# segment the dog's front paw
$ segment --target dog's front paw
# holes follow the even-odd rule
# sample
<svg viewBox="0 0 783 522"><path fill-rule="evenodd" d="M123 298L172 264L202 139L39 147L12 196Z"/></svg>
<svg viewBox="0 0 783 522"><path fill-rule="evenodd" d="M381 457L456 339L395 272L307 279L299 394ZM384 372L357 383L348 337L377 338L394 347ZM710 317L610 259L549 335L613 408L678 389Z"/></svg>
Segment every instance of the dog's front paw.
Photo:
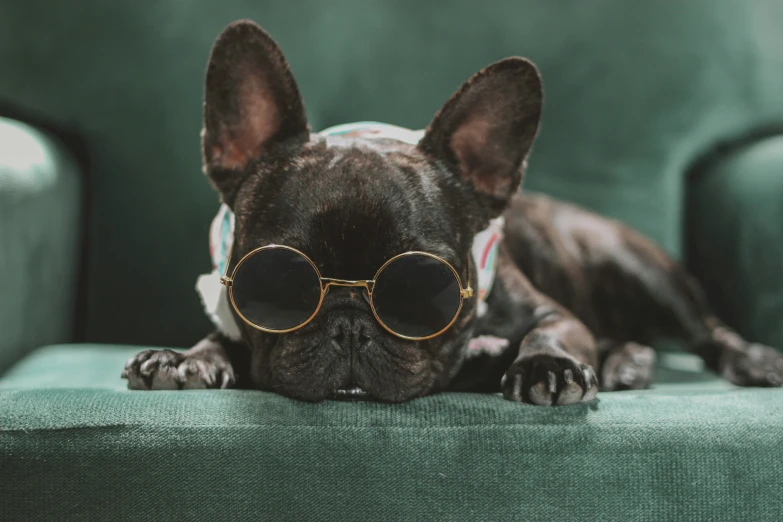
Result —
<svg viewBox="0 0 783 522"><path fill-rule="evenodd" d="M557 357L545 354L537 354L518 358L507 371L501 382L504 399L520 402L528 402L540 405L565 405L594 400L598 391L598 384L595 372L591 366L580 362L570 357Z"/></svg>
<svg viewBox="0 0 783 522"><path fill-rule="evenodd" d="M759 344L751 344L741 349L726 349L719 362L719 373L725 378L734 384L740 386L780 387L783 383L783 354L770 347Z"/></svg>
<svg viewBox="0 0 783 522"><path fill-rule="evenodd" d="M207 360L166 349L164 350L144 350L128 360L122 373L122 378L128 379L128 388L140 390L166 390L210 388L224 388L233 387L235 380L233 370L229 364L224 364L220 361Z"/></svg>

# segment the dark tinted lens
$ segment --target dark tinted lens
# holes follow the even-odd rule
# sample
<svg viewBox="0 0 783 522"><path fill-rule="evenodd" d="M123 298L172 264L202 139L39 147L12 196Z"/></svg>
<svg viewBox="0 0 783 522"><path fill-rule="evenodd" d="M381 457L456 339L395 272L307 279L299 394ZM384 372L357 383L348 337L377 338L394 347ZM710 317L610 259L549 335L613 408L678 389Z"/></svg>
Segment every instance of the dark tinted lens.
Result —
<svg viewBox="0 0 783 522"><path fill-rule="evenodd" d="M373 292L373 303L376 313L385 326L396 333L404 336L417 338L431 336L443 330L454 318L460 306L460 285L454 274L446 264L429 256L413 254L398 258L385 267L377 277Z"/></svg>
<svg viewBox="0 0 783 522"><path fill-rule="evenodd" d="M269 248L253 254L240 265L234 276L232 291L234 302L239 313L255 325L272 330L286 330L299 326L308 320L316 310L321 297L320 280L312 265L301 255L288 249L278 248Z"/></svg>

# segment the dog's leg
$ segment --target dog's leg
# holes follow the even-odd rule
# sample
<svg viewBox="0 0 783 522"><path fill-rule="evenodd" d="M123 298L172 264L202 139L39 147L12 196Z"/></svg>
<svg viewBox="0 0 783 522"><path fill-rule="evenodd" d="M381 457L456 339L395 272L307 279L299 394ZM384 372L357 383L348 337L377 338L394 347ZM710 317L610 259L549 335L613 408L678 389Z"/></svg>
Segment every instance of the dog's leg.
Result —
<svg viewBox="0 0 783 522"><path fill-rule="evenodd" d="M238 382L246 378L239 369L249 368L250 352L242 342L234 342L219 333L213 333L185 352L176 352L172 350L144 350L128 360L121 376L128 380L129 389L150 390L167 390L209 388L236 388Z"/></svg>
<svg viewBox="0 0 783 522"><path fill-rule="evenodd" d="M640 389L648 388L653 379L656 354L651 347L632 342L626 342L620 343L609 340L601 340L598 344L598 348L601 358L600 381L602 390L606 391Z"/></svg>
<svg viewBox="0 0 783 522"><path fill-rule="evenodd" d="M499 252L497 284L504 285L503 291L508 297L507 309L513 316L512 320L524 323L527 331L519 347L518 355L502 377L501 384L504 397L509 400L546 405L570 404L592 400L597 395L598 385L595 369L599 358L593 336L585 325L564 308L534 288L509 258L502 246Z"/></svg>
<svg viewBox="0 0 783 522"><path fill-rule="evenodd" d="M701 289L695 279L646 239L635 233L627 232L625 248L618 249L611 273L606 273L618 283L613 285L604 284L604 288L613 287L618 296L604 296L603 302L614 301L615 305L612 315L619 318L621 323L630 324L622 318L624 309L629 318L639 318L633 331L628 330L623 338L648 342L660 336L683 340L691 351L703 359L707 368L739 386L780 386L783 382L783 355L770 347L746 341L712 314Z"/></svg>

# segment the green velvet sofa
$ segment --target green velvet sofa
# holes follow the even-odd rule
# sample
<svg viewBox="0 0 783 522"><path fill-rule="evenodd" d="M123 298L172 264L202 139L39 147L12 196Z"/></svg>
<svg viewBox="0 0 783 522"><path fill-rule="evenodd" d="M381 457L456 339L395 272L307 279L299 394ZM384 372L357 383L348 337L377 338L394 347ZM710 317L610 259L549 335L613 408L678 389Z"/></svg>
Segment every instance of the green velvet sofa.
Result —
<svg viewBox="0 0 783 522"><path fill-rule="evenodd" d="M528 55L542 68L546 98L542 133L532 156L525 188L568 199L636 226L689 266L704 285L719 315L748 338L783 348L783 8L780 0L657 2L592 1L400 2L319 1L53 2L30 0L0 6L0 520L783 520L783 389L737 389L704 372L698 361L671 348L661 354L657 385L651 390L600 394L594 404L552 408L513 404L496 395L442 394L398 405L333 402L310 405L267 393L244 391L130 392L119 377L125 359L144 346L188 347L210 330L194 289L196 275L208 270L207 228L219 202L200 171L199 138L203 73L211 41L230 20L252 17L274 34L294 67L315 130L343 122L371 119L420 128L461 81L483 66L507 55Z"/></svg>

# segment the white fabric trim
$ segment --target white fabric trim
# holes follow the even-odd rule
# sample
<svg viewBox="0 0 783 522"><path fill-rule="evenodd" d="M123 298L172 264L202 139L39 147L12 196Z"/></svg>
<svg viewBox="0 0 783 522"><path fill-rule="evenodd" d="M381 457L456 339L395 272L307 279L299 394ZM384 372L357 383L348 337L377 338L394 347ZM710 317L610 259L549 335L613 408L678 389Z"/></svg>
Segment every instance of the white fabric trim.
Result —
<svg viewBox="0 0 783 522"><path fill-rule="evenodd" d="M220 280L222 273L214 270L208 274L204 274L198 277L196 287L201 299L205 311L217 329L222 333L231 339L236 341L241 340L241 333L231 311L228 293L228 289L221 284Z"/></svg>

